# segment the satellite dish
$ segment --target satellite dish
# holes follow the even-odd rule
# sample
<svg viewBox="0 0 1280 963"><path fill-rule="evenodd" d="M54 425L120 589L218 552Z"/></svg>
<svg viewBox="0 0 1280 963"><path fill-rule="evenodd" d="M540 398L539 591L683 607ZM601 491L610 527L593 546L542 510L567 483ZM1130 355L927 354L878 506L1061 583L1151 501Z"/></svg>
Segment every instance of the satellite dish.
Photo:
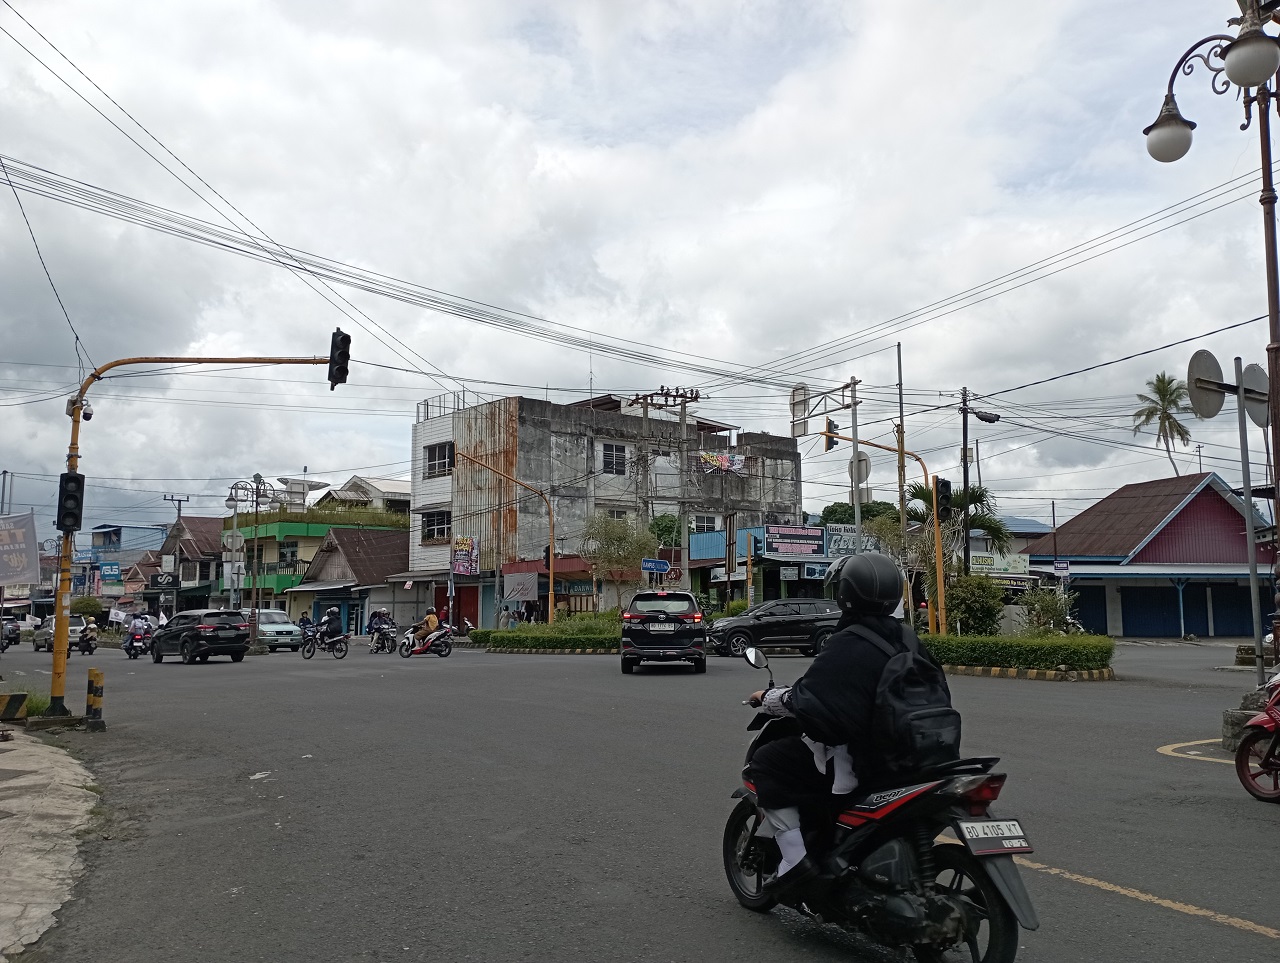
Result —
<svg viewBox="0 0 1280 963"><path fill-rule="evenodd" d="M1266 372L1258 364L1250 364L1243 369L1242 381L1246 391L1256 391L1263 397L1259 398L1246 395L1244 403L1246 412L1252 421L1259 427L1265 429L1269 422L1269 413L1268 394L1269 382Z"/></svg>
<svg viewBox="0 0 1280 963"><path fill-rule="evenodd" d="M1225 395L1221 390L1198 387L1197 380L1202 379L1209 382L1222 383L1222 369L1214 354L1201 348L1193 354L1189 362L1187 382L1188 390L1188 399L1192 409L1198 418L1206 420L1214 418L1222 409Z"/></svg>

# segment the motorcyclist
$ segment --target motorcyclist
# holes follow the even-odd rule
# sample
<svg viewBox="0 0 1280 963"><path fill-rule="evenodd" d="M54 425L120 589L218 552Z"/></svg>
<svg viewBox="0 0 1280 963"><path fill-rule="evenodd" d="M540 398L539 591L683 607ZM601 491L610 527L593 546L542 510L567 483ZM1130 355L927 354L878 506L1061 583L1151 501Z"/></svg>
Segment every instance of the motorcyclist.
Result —
<svg viewBox="0 0 1280 963"><path fill-rule="evenodd" d="M836 630L802 677L793 684L756 692L748 700L770 715L795 717L804 733L765 744L757 750L748 764L764 819L773 832L782 857L776 874L764 885L781 893L818 874L818 864L808 855L802 828L802 811L805 825L829 813L833 796L851 793L860 781L874 781L879 767L871 748L877 687L890 656L850 629L857 625L898 646L908 628L890 616L902 600L903 582L897 565L885 555L865 552L832 562L825 579L843 614Z"/></svg>
<svg viewBox="0 0 1280 963"><path fill-rule="evenodd" d="M297 624L301 630L305 630L315 624L313 620L305 612L297 619Z"/></svg>
<svg viewBox="0 0 1280 963"><path fill-rule="evenodd" d="M394 629L395 624L390 615L389 611L385 606L374 611L371 616L367 625L367 634L372 635L387 629Z"/></svg>
<svg viewBox="0 0 1280 963"><path fill-rule="evenodd" d="M344 634L343 629L340 610L336 607L329 607L321 620L319 633L323 641L329 641L337 638Z"/></svg>
<svg viewBox="0 0 1280 963"><path fill-rule="evenodd" d="M79 639L81 647L96 647L98 640L98 628L95 617L90 616L86 618L86 623L81 632Z"/></svg>
<svg viewBox="0 0 1280 963"><path fill-rule="evenodd" d="M441 630L439 621L434 607L428 607L425 611L423 619L414 624L415 633L414 640L418 647L422 646L426 640L433 641Z"/></svg>
<svg viewBox="0 0 1280 963"><path fill-rule="evenodd" d="M129 625L128 632L129 636L137 635L145 637L150 634L151 628L150 623L143 617L142 613L135 613Z"/></svg>

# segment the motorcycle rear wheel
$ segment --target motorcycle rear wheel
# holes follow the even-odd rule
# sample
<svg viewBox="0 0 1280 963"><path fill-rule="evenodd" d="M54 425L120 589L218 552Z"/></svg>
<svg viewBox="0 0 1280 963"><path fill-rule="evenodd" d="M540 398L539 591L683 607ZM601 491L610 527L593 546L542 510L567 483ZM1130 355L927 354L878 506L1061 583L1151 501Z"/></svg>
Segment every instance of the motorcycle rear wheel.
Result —
<svg viewBox="0 0 1280 963"><path fill-rule="evenodd" d="M453 650L453 646L451 642L447 640L444 640L437 644L436 653L439 657L444 658L449 656Z"/></svg>
<svg viewBox="0 0 1280 963"><path fill-rule="evenodd" d="M1242 785L1254 798L1268 802L1280 803L1280 756L1264 768L1263 760L1276 733L1254 728L1245 733L1238 747L1235 759L1236 773Z"/></svg>
<svg viewBox="0 0 1280 963"><path fill-rule="evenodd" d="M347 655L348 649L348 643L343 640L338 640L333 645L332 653L335 659L342 659Z"/></svg>
<svg viewBox="0 0 1280 963"><path fill-rule="evenodd" d="M1012 910L1006 903L979 860L958 844L940 844L933 848L937 872L936 880L939 892L966 898L984 917L977 933L971 934L968 940L955 946L945 948L934 945L920 945L913 947L916 959L922 963L1013 963L1018 949L1018 924Z"/></svg>
<svg viewBox="0 0 1280 963"><path fill-rule="evenodd" d="M302 647L301 652L303 659L308 660L312 658L315 655L316 647L314 642L308 641Z"/></svg>
<svg viewBox="0 0 1280 963"><path fill-rule="evenodd" d="M777 904L777 900L763 892L763 885L767 862L777 865L776 844L771 840L753 836L759 820L757 809L750 800L743 798L732 811L725 826L723 841L723 861L730 888L741 905L754 912L767 913Z"/></svg>

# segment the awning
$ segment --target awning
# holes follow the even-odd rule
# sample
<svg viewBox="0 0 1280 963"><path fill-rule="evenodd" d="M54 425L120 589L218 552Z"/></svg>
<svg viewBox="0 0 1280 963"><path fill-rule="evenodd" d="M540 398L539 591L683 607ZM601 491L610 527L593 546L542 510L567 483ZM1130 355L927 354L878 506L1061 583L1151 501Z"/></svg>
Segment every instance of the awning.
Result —
<svg viewBox="0 0 1280 963"><path fill-rule="evenodd" d="M388 583L419 582L446 581L450 575L449 570L436 570L434 571L412 571L390 575L384 580Z"/></svg>
<svg viewBox="0 0 1280 963"><path fill-rule="evenodd" d="M301 583L285 590L285 594L299 592L307 592L312 593L329 591L351 587L356 584L354 580Z"/></svg>

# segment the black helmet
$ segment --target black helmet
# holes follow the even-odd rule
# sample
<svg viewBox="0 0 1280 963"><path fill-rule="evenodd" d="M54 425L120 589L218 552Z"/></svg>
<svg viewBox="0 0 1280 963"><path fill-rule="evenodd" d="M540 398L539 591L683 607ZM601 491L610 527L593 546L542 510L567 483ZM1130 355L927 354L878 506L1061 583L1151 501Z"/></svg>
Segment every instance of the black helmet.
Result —
<svg viewBox="0 0 1280 963"><path fill-rule="evenodd" d="M888 556L878 553L864 553L835 560L828 569L824 582L831 590L842 611L852 615L891 615L903 598L903 580L897 565Z"/></svg>
<svg viewBox="0 0 1280 963"><path fill-rule="evenodd" d="M326 615L340 615L340 610L336 607L331 607L326 610Z"/></svg>

